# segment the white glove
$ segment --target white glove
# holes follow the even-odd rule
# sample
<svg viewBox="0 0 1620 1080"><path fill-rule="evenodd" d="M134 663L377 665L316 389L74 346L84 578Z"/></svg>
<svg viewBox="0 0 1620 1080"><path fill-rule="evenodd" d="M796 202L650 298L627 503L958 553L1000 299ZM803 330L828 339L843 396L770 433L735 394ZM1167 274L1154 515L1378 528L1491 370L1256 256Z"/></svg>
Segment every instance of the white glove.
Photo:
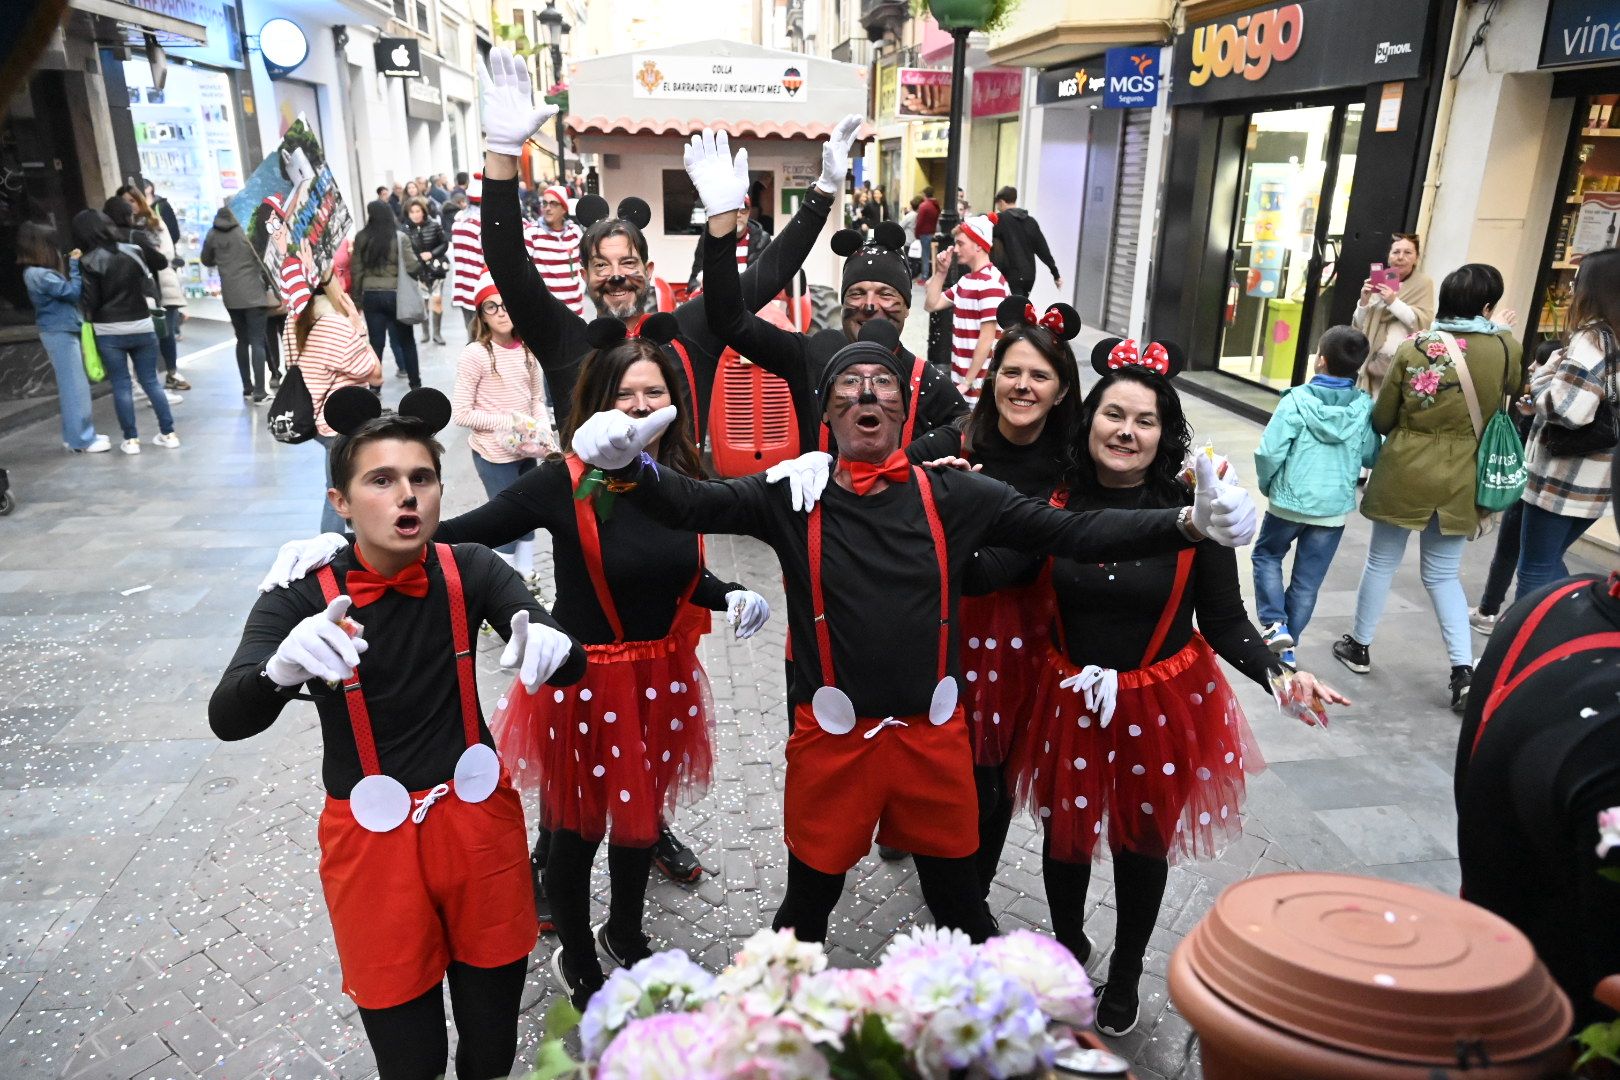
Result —
<svg viewBox="0 0 1620 1080"><path fill-rule="evenodd" d="M864 119L860 114L851 114L844 117L837 125L824 144L822 158L822 172L815 185L825 193L835 195L842 190L843 182L848 170L852 144Z"/></svg>
<svg viewBox="0 0 1620 1080"><path fill-rule="evenodd" d="M646 447L674 422L678 414L677 408L672 405L663 407L645 418L638 419L617 409L599 412L582 423L574 434L571 448L587 464L609 471L624 468L636 460Z"/></svg>
<svg viewBox="0 0 1620 1080"><path fill-rule="evenodd" d="M351 676L368 646L361 636L364 627L344 617L352 601L348 595L340 595L332 600L322 613L310 616L297 623L266 664L265 674L280 687L295 687L317 677L334 684ZM343 626L345 622L355 630L353 638Z"/></svg>
<svg viewBox="0 0 1620 1080"><path fill-rule="evenodd" d="M737 210L743 206L749 189L748 154L746 148L737 150L734 161L729 149L729 137L725 130L706 129L692 136L684 151L685 168L697 191L706 213L710 217Z"/></svg>
<svg viewBox="0 0 1620 1080"><path fill-rule="evenodd" d="M750 638L765 625L770 615L769 605L764 596L749 590L733 590L726 594L728 624L735 627L735 637L739 640Z"/></svg>
<svg viewBox="0 0 1620 1080"><path fill-rule="evenodd" d="M275 560L258 587L259 592L268 592L276 588L284 588L331 562L335 555L348 546L347 538L337 533L324 533L309 539L290 541L282 545Z"/></svg>
<svg viewBox="0 0 1620 1080"><path fill-rule="evenodd" d="M1197 454L1194 463L1197 482L1192 516L1194 528L1223 546L1238 547L1252 543L1258 528L1258 514L1252 498L1246 490L1223 481L1218 477L1215 463L1206 454Z"/></svg>
<svg viewBox="0 0 1620 1080"><path fill-rule="evenodd" d="M1077 693L1083 693L1088 709L1097 714L1101 728L1108 728L1116 707L1118 680L1118 670L1089 665L1077 674L1061 681L1060 687L1070 689Z"/></svg>
<svg viewBox="0 0 1620 1080"><path fill-rule="evenodd" d="M767 469L765 475L768 483L776 483L786 478L791 494L792 507L796 511L810 512L827 486L831 475L832 456L825 452L812 450L795 458L779 462Z"/></svg>
<svg viewBox="0 0 1620 1080"><path fill-rule="evenodd" d="M528 69L510 50L499 47L491 51L487 66L480 57L479 64L480 86L480 109L487 150L519 158L525 142L548 120L558 112L558 107L547 103L535 104Z"/></svg>
<svg viewBox="0 0 1620 1080"><path fill-rule="evenodd" d="M500 659L500 667L508 669L517 668L519 677L526 690L532 694L561 667L571 653L573 642L568 635L544 623L531 624L528 611L520 610L512 616L511 633Z"/></svg>

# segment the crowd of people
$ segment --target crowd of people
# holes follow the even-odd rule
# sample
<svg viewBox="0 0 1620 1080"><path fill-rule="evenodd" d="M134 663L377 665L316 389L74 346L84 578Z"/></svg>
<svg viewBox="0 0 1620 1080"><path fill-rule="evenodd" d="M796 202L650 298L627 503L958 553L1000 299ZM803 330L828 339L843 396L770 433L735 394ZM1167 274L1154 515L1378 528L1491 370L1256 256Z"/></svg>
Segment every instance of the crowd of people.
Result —
<svg viewBox="0 0 1620 1080"><path fill-rule="evenodd" d="M821 147L822 170L790 221L763 225L745 162L721 131L693 135L685 165L706 219L683 302L650 273L645 203L590 207L563 181L530 189L517 178L524 143L555 110L536 104L524 69L499 48L482 76L483 171L381 185L333 265L318 268L306 248L273 276L223 208L197 258L218 270L245 401L260 404L297 369L326 466L319 536L282 549L209 708L219 738L246 739L268 728L291 699L314 701L323 739L322 879L344 975L385 1079L442 1073L448 1052L441 985L449 982L460 1077L508 1075L527 958L547 931L556 984L582 1008L605 983L603 961L626 967L656 951L642 924L650 868L689 881L701 868L676 831L679 809L708 789L714 713L699 645L717 613L743 639L773 616L760 592L709 571L704 535L752 535L779 556L787 611L784 824L789 874L773 926L822 942L851 868L877 843L885 858L912 858L933 920L981 942L999 931L987 901L1015 812L1038 823L1053 935L1084 964L1094 951L1084 923L1093 859L1110 853L1117 919L1095 1025L1112 1037L1135 1029L1145 960L1174 860L1212 858L1241 828L1247 778L1264 763L1226 669L1262 687L1287 715L1316 726L1348 698L1300 666L1297 650L1353 512L1373 523L1352 626L1331 652L1351 673L1368 674L1375 634L1411 534L1440 631L1452 709L1464 715L1456 782L1467 894L1527 931L1585 1017L1597 977L1620 969L1614 933L1620 898L1592 855L1599 811L1620 802L1614 677L1599 666L1561 683L1547 665L1572 650L1620 647L1619 579L1568 578L1564 553L1612 505L1620 251L1589 254L1576 275L1569 333L1525 359L1494 267L1467 263L1433 283L1419 271L1420 237L1395 233L1384 276L1368 274L1352 322L1321 334L1311 381L1284 393L1253 457L1264 517L1226 459L1196 444L1176 385L1187 359L1173 342L1106 339L1092 347L1085 390L1073 307L1030 303L1039 261L1063 285L1042 232L1010 186L941 239L932 188L896 223L882 188L856 187L834 249L844 256L838 326L807 333L757 313L795 281L843 191L861 117L844 118ZM172 222L140 180L74 220L68 256L48 228L25 228L19 257L60 386L63 444L77 453L111 448L92 426L82 349L94 346L111 379L124 453L140 452L133 386L142 387L165 447L174 448L181 308ZM721 356L728 348L786 382L804 453L742 480L706 479L701 450ZM460 429L488 501L441 520L443 430ZM487 622L513 678L486 722L477 694L468 634ZM417 344L444 344L444 306L460 310L466 332L449 396L424 385ZM948 362L915 356L899 343L920 284L924 311L950 318ZM1468 541L1495 533L1486 592L1471 611L1460 576ZM534 599L536 532L550 536L555 600L548 611ZM589 875L604 843L610 891L605 920L593 923ZM384 343L409 389L395 411L381 409ZM1254 616L1244 602L1235 548L1253 542ZM1568 914L1528 900L1527 888L1589 876L1561 887ZM1570 704L1550 739L1530 695ZM1477 671L1471 630L1489 638Z"/></svg>

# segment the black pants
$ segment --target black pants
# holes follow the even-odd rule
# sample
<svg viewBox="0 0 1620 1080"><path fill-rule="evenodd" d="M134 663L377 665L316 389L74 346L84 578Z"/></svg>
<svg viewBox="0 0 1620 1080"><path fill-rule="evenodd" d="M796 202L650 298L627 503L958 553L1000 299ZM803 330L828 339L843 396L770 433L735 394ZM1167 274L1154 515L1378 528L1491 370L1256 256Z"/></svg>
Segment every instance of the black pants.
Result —
<svg viewBox="0 0 1620 1080"><path fill-rule="evenodd" d="M1035 282L1034 277L1015 279L1009 276L1007 281L1012 294L1027 297L1031 295Z"/></svg>
<svg viewBox="0 0 1620 1080"><path fill-rule="evenodd" d="M277 315L266 315L266 345L269 369L274 374L279 375L281 370L281 340L288 316L284 313Z"/></svg>
<svg viewBox="0 0 1620 1080"><path fill-rule="evenodd" d="M421 386L416 343L412 327L400 321L397 316L397 293L392 290L364 290L362 297L362 309L367 326L369 341L373 352L380 357L386 336L397 367L406 373L410 388Z"/></svg>
<svg viewBox="0 0 1620 1080"><path fill-rule="evenodd" d="M1002 766L975 766L974 773L976 790L978 798L979 848L974 858L982 897L987 899L998 867L1001 853L1005 845L1014 808L1011 789Z"/></svg>
<svg viewBox="0 0 1620 1080"><path fill-rule="evenodd" d="M510 1075L517 1050L517 1024L527 965L527 957L498 968L478 968L452 961L447 972L452 1010L457 1031L456 1072L464 1080L492 1080ZM378 1066L379 1080L433 1080L445 1074L448 1054L443 985L436 985L418 998L391 1008L358 1010Z"/></svg>
<svg viewBox="0 0 1620 1080"><path fill-rule="evenodd" d="M601 978L590 922L590 877L593 861L601 844L568 830L552 830L544 875L545 893L551 905L551 913L569 970L588 980ZM608 843L610 894L607 932L614 941L640 947L646 887L653 858L653 847L638 848Z"/></svg>
<svg viewBox="0 0 1620 1080"><path fill-rule="evenodd" d="M996 934L996 925L980 893L974 857L950 859L913 854L923 897L937 925L965 932L977 944ZM773 929L791 928L800 941L821 942L826 938L830 916L843 891L846 875L822 873L789 854L786 895L774 918Z"/></svg>
<svg viewBox="0 0 1620 1080"><path fill-rule="evenodd" d="M267 309L262 307L255 308L227 308L236 338L236 359L244 393L265 393L266 343L266 331Z"/></svg>
<svg viewBox="0 0 1620 1080"><path fill-rule="evenodd" d="M1117 925L1114 948L1109 969L1109 979L1134 982L1142 973L1145 954L1163 898L1168 876L1168 859L1149 856L1128 851L1118 851L1113 854ZM1054 860L1049 853L1043 855L1043 873L1055 938L1084 963L1089 957L1089 947L1083 929L1085 902L1091 871L1090 861L1076 863Z"/></svg>
<svg viewBox="0 0 1620 1080"><path fill-rule="evenodd" d="M1524 502L1518 501L1503 513L1498 529L1498 537L1489 570L1486 585L1478 606L1480 613L1486 615L1498 614L1507 596L1517 568L1520 551Z"/></svg>

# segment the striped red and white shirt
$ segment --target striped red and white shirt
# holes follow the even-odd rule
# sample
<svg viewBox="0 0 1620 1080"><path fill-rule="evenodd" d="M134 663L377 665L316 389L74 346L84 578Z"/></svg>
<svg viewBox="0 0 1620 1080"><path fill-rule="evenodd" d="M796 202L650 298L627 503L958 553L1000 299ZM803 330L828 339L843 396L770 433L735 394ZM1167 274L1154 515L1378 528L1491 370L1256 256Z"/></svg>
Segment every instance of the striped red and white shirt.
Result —
<svg viewBox="0 0 1620 1080"><path fill-rule="evenodd" d="M580 249L583 230L576 222L565 220L562 230L553 232L542 223L525 226L531 258L551 293L566 306L582 317L587 316Z"/></svg>
<svg viewBox="0 0 1620 1080"><path fill-rule="evenodd" d="M452 423L470 429L469 447L487 461L502 463L520 460L524 455L503 443L502 437L513 430L512 415L515 411L537 419L553 446L556 442L545 399L543 379L536 359L519 341L509 347L470 341L459 356L452 402Z"/></svg>
<svg viewBox="0 0 1620 1080"><path fill-rule="evenodd" d="M972 387L964 385L970 370L983 323L995 321L998 306L1011 292L1004 275L993 264L987 263L981 269L965 276L944 293L944 298L953 305L952 328L952 368L955 381L970 406L976 403L983 377L982 368Z"/></svg>
<svg viewBox="0 0 1620 1080"><path fill-rule="evenodd" d="M339 312L323 296L315 300L317 315L301 353L297 350L296 319L289 316L282 337L283 356L299 367L314 408L318 434L331 437L337 433L324 421L324 408L327 397L333 390L352 385L365 385L379 363L365 333Z"/></svg>
<svg viewBox="0 0 1620 1080"><path fill-rule="evenodd" d="M284 260L280 269L280 291L288 310L289 319L297 317L311 298L312 293L311 286L303 267L302 261L298 256L289 254Z"/></svg>
<svg viewBox="0 0 1620 1080"><path fill-rule="evenodd" d="M736 261L739 274L746 270L748 266L749 244L750 237L749 230L745 229L741 235L736 246Z"/></svg>
<svg viewBox="0 0 1620 1080"><path fill-rule="evenodd" d="M451 267L451 293L453 306L472 310L478 283L486 268L481 235L481 206L470 205L456 217L453 227L449 251Z"/></svg>

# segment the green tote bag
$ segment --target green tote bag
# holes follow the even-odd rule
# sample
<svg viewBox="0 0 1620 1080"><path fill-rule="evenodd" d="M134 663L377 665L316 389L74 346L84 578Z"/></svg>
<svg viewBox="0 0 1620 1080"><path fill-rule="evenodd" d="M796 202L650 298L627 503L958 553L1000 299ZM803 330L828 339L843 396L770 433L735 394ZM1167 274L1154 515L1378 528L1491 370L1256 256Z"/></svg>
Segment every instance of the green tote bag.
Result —
<svg viewBox="0 0 1620 1080"><path fill-rule="evenodd" d="M1500 404L1486 423L1481 423L1482 413L1465 359L1451 335L1442 333L1442 337L1458 374L1474 428L1478 436L1476 496L1476 505L1481 510L1493 513L1507 510L1521 499L1527 482L1527 473L1522 446L1510 418ZM1509 361L1507 350L1503 345L1504 371Z"/></svg>
<svg viewBox="0 0 1620 1080"><path fill-rule="evenodd" d="M91 323L85 321L81 326L81 346L84 366L87 378L92 384L101 382L106 378L105 371L99 352Z"/></svg>

